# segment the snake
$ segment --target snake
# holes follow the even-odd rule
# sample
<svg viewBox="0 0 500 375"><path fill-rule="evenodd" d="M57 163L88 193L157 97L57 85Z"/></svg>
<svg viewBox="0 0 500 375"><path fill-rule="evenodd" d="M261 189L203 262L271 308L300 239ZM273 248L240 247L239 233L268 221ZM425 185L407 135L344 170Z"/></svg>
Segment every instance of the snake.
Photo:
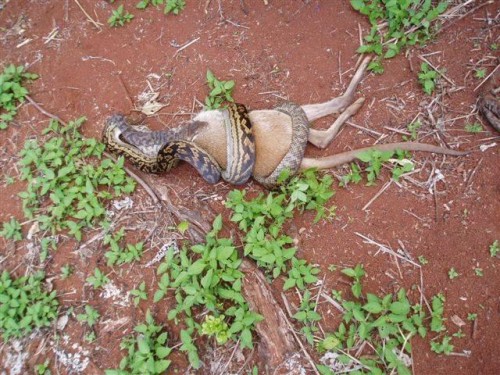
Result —
<svg viewBox="0 0 500 375"><path fill-rule="evenodd" d="M252 172L255 161L255 144L247 109L244 105L236 103L230 103L227 108L229 115L224 124L226 130L227 150L227 166L224 171L211 155L193 142L182 139L187 130L181 126L167 131L141 131L133 129L128 123L124 115L115 114L109 117L103 130L102 139L109 152L116 155L123 155L142 171L150 173L160 173L169 171L178 164L179 160L185 161L194 167L201 176L209 183L214 184L222 177L226 181L236 185L245 183L252 176Z"/></svg>
<svg viewBox="0 0 500 375"><path fill-rule="evenodd" d="M290 177L294 176L299 170L305 151L307 144L310 125L306 114L300 105L292 102L285 102L274 108L275 110L286 114L291 118L292 124L292 133L290 147L288 151L272 173L265 177L254 175L255 179L266 188L270 189L274 188L278 184L278 180L281 174L284 170L288 171Z"/></svg>

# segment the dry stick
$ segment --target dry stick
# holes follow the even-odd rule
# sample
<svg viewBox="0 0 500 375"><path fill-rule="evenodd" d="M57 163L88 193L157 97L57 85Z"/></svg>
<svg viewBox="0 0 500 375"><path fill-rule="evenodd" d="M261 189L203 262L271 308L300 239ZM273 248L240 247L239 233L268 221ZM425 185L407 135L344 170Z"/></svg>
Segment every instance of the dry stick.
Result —
<svg viewBox="0 0 500 375"><path fill-rule="evenodd" d="M467 179L466 184L464 191L465 193L467 190L470 186L472 182L472 180L477 171L483 160L483 158L481 158L478 162L473 170Z"/></svg>
<svg viewBox="0 0 500 375"><path fill-rule="evenodd" d="M381 195L385 192L392 183L393 181L392 179L390 180L384 184L384 185L379 191L362 209L364 211L366 211L371 204Z"/></svg>
<svg viewBox="0 0 500 375"><path fill-rule="evenodd" d="M300 339L296 333L294 328L292 324L290 322L285 314L281 311L280 311L283 316L283 318L287 324L289 329L294 337L296 341L299 345L304 354L310 363L316 375L320 375L320 374L315 365L310 355L307 351Z"/></svg>
<svg viewBox="0 0 500 375"><path fill-rule="evenodd" d="M183 50L196 42L201 38L199 37L198 37L178 48L176 52L174 53L173 57L176 57L177 54Z"/></svg>
<svg viewBox="0 0 500 375"><path fill-rule="evenodd" d="M129 169L130 168L125 167L123 168L131 178L132 178L142 186L150 196L153 199L154 203L159 203L160 199L157 193L141 178ZM45 110L28 95L26 95L26 99L40 112L46 116L57 121L63 125L67 127L67 123L57 116ZM102 153L107 157L115 161L116 163L116 158L106 152Z"/></svg>
<svg viewBox="0 0 500 375"><path fill-rule="evenodd" d="M405 261L406 261L419 268L421 268L421 266L415 262L395 252L386 246L379 243L358 232L353 232L359 237L360 237L365 240L365 243L378 246L380 251L390 254Z"/></svg>
<svg viewBox="0 0 500 375"><path fill-rule="evenodd" d="M489 75L485 77L481 83L475 87L473 91L475 92L477 90L493 75L500 66L500 64L495 67L495 68Z"/></svg>
<svg viewBox="0 0 500 375"><path fill-rule="evenodd" d="M100 24L92 19L92 18L85 10L81 5L78 0L74 0L75 2L85 15L92 24L99 30L101 30Z"/></svg>
<svg viewBox="0 0 500 375"><path fill-rule="evenodd" d="M327 294L323 292L321 295L325 300L331 304L342 313L345 311L343 307L340 304Z"/></svg>
<svg viewBox="0 0 500 375"><path fill-rule="evenodd" d="M467 16L472 13L487 5L495 3L493 2L495 1L491 0L479 5L476 7L465 13L457 19L453 21L451 21L447 24L443 26L440 30L437 31L437 33L440 33L450 27L455 23L459 21ZM449 12L445 12L442 16L446 16L463 7L474 1L469 1L463 4L459 5L458 5L450 10Z"/></svg>
<svg viewBox="0 0 500 375"><path fill-rule="evenodd" d="M419 59L420 59L425 62L434 70L440 75L453 86L456 86L456 84L442 72L435 67L430 61L423 56L421 55L419 55Z"/></svg>

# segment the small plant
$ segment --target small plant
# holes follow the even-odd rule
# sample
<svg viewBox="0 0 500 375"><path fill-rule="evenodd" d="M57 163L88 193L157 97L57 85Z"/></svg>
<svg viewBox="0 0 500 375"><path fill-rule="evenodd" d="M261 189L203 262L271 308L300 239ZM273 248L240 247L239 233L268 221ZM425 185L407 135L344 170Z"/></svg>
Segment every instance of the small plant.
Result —
<svg viewBox="0 0 500 375"><path fill-rule="evenodd" d="M381 151L371 149L360 153L356 156L359 160L367 164L367 165L363 171L366 175L367 182L367 186L374 185L376 180L379 176L382 169L383 164L390 161L395 165L392 168L392 177L396 182L405 173L412 171L414 167L413 163L407 159L407 153L399 150L393 151ZM351 164L352 168L351 173L350 173L342 178L341 185L345 186L350 182L357 183L362 180L361 169L353 164Z"/></svg>
<svg viewBox="0 0 500 375"><path fill-rule="evenodd" d="M167 0L166 3L164 11L165 14L172 13L176 15L178 15L184 8L186 4L184 0Z"/></svg>
<svg viewBox="0 0 500 375"><path fill-rule="evenodd" d="M418 258L419 263L422 265L426 265L428 264L428 260L424 257L426 256L420 255Z"/></svg>
<svg viewBox="0 0 500 375"><path fill-rule="evenodd" d="M8 341L11 337L19 338L30 333L36 328L41 328L48 327L57 316L58 304L56 297L56 290L49 293L43 290L42 283L45 276L43 272L38 272L34 274L12 279L8 271L3 271L0 277L0 329L4 342Z"/></svg>
<svg viewBox="0 0 500 375"><path fill-rule="evenodd" d="M483 269L478 267L477 266L474 270L475 275L479 277L483 277L484 276Z"/></svg>
<svg viewBox="0 0 500 375"><path fill-rule="evenodd" d="M93 286L94 290L102 287L110 281L108 277L99 270L99 268L95 268L94 273L94 275L89 276L86 280L86 282Z"/></svg>
<svg viewBox="0 0 500 375"><path fill-rule="evenodd" d="M316 275L320 272L319 268L315 268L315 267L309 264L304 260L293 257L291 260L291 268L288 273L288 277L285 282L283 288L285 291L291 288L296 286L299 290L304 290L307 284L315 283L318 279Z"/></svg>
<svg viewBox="0 0 500 375"><path fill-rule="evenodd" d="M357 265L353 268L346 268L343 272L353 279L354 283L351 288L355 297L353 300L345 300L337 293L335 297L342 305L344 312L343 319L335 333L326 333L324 339L318 342L317 347L320 352L330 351L338 354L338 361L347 364L354 360L358 364L363 365L363 371L359 374L380 374L385 373L412 374L402 357L411 355L411 348L410 339L417 335L425 337L428 329L424 326L425 314L421 306L417 304L411 305L404 289L400 289L396 295L389 294L380 297L370 293L364 294L361 285L361 280L364 274L362 265ZM359 351L359 346L366 342L368 350ZM331 374L330 367L322 368L325 374Z"/></svg>
<svg viewBox="0 0 500 375"><path fill-rule="evenodd" d="M135 7L139 9L144 9L151 5L156 6L160 5L165 4L164 10L163 10L165 14L172 13L178 15L184 8L186 4L184 0L141 0Z"/></svg>
<svg viewBox="0 0 500 375"><path fill-rule="evenodd" d="M471 321L475 321L477 318L477 313L468 313L467 318L467 320Z"/></svg>
<svg viewBox="0 0 500 375"><path fill-rule="evenodd" d="M10 64L4 68L2 73L0 75L0 130L3 130L7 128L9 123L13 120L17 113L19 103L24 103L28 90L21 85L27 81L32 81L39 77L35 74L26 72L23 66L17 66Z"/></svg>
<svg viewBox="0 0 500 375"><path fill-rule="evenodd" d="M486 69L484 68L479 69L475 70L474 77L479 79L483 79L486 75Z"/></svg>
<svg viewBox="0 0 500 375"><path fill-rule="evenodd" d="M431 344L431 350L436 353L439 354L444 354L448 355L449 354L453 351L454 347L451 343L452 337L445 335L442 340L441 342L437 341L432 341Z"/></svg>
<svg viewBox="0 0 500 375"><path fill-rule="evenodd" d="M107 265L111 266L115 264L121 265L126 263L130 263L134 261L138 261L142 257L143 249L143 243L141 242L134 244L127 244L125 248L121 248L120 245L124 237L124 230L122 227L117 233L113 234L109 234L105 235L103 242L104 245L109 245L111 249L105 252L105 256L107 259Z"/></svg>
<svg viewBox="0 0 500 375"><path fill-rule="evenodd" d="M481 124L477 122L474 123L467 123L465 126L465 131L469 133L479 133L484 130Z"/></svg>
<svg viewBox="0 0 500 375"><path fill-rule="evenodd" d="M177 226L177 230L178 230L180 234L184 235L184 234L189 228L189 222L187 221L181 221Z"/></svg>
<svg viewBox="0 0 500 375"><path fill-rule="evenodd" d="M120 5L118 8L112 11L112 15L109 18L107 22L111 27L115 27L124 26L125 24L130 22L134 17L135 16L125 10L123 5Z"/></svg>
<svg viewBox="0 0 500 375"><path fill-rule="evenodd" d="M454 267L453 267L449 269L448 274L449 279L452 280L458 277L459 275L459 274L455 269Z"/></svg>
<svg viewBox="0 0 500 375"><path fill-rule="evenodd" d="M119 369L109 369L105 370L105 375L122 375L126 374L137 375L146 375L163 374L169 368L171 361L167 359L172 349L167 346L168 333L162 332L162 327L156 324L149 310L146 312L146 318L144 323L140 324L133 329L137 333L121 341L120 348L127 351L127 356L122 358L119 365Z"/></svg>
<svg viewBox="0 0 500 375"><path fill-rule="evenodd" d="M173 248L169 248L163 261L158 268L157 272L161 277L159 284L159 289L155 292L154 301L159 301L164 297L168 288L174 289L176 305L169 311L167 318L177 322L179 318L183 318L184 324L189 328L181 330L181 337L182 345L179 350L186 352L192 367L198 368L202 365L193 342L195 332L201 333L201 326L195 323L193 309L201 305L206 310L213 316L225 316L225 322L228 326L228 340L239 340L241 348L253 348L251 331L255 323L261 320L261 316L250 311L248 305L245 301L241 292L243 274L239 269L241 261L231 239L216 236L222 228L222 218L220 214L214 221L212 231L207 234L206 243L192 246L189 250L185 248L174 256Z"/></svg>
<svg viewBox="0 0 500 375"><path fill-rule="evenodd" d="M91 329L94 325L98 320L100 316L99 312L91 306L89 305L85 305L85 313L79 314L76 317L79 322L85 322Z"/></svg>
<svg viewBox="0 0 500 375"><path fill-rule="evenodd" d="M365 44L358 48L358 53L375 53L378 57L369 64L368 68L376 73L383 73L382 58L387 59L394 57L406 47L424 43L432 37L433 31L430 24L441 14L446 10L448 3L443 1L432 7L431 1L419 1L415 0L407 1L365 0L350 0L353 8L369 18L371 26L370 34L364 37Z"/></svg>
<svg viewBox="0 0 500 375"><path fill-rule="evenodd" d="M1 236L7 239L11 239L15 241L19 241L22 240L22 235L21 226L19 222L13 217L11 217L10 221L3 224L3 228L0 232L0 236Z"/></svg>
<svg viewBox="0 0 500 375"><path fill-rule="evenodd" d="M35 365L35 374L38 375L50 375L52 374L49 368L50 361L47 358L43 364L39 364Z"/></svg>
<svg viewBox="0 0 500 375"><path fill-rule="evenodd" d="M61 276L60 276L62 280L64 280L68 278L72 275L73 271L73 270L71 266L72 265L66 264L61 267Z"/></svg>
<svg viewBox="0 0 500 375"><path fill-rule="evenodd" d="M234 102L232 94L235 84L234 80L226 81L222 81L218 80L210 70L207 70L206 79L207 77L207 84L210 90L211 90L209 94L205 99L205 104L208 109L216 109L220 108L225 101Z"/></svg>
<svg viewBox="0 0 500 375"><path fill-rule="evenodd" d="M321 320L320 314L315 311L316 307L316 301L311 301L311 294L309 290L305 290L301 303L297 313L292 316L303 325L301 329L301 333L305 335L304 336L309 344L312 345L314 344L314 335L319 329L314 325Z"/></svg>
<svg viewBox="0 0 500 375"><path fill-rule="evenodd" d="M444 306L445 298L442 294L438 294L432 298L432 303L431 322L430 327L431 331L436 332L440 332L445 330L443 314L444 314Z"/></svg>
<svg viewBox="0 0 500 375"><path fill-rule="evenodd" d="M417 140L418 132L422 125L420 121L418 120L415 121L407 125L407 128L410 133L410 137L404 136L403 137L404 141L409 140L413 141Z"/></svg>
<svg viewBox="0 0 500 375"><path fill-rule="evenodd" d="M489 247L489 252L491 257L495 257L499 254L500 250L499 240L495 240Z"/></svg>
<svg viewBox="0 0 500 375"><path fill-rule="evenodd" d="M421 64L421 69L418 75L418 80L422 86L423 90L426 94L431 95L435 89L438 77L438 73L434 70L425 62Z"/></svg>
<svg viewBox="0 0 500 375"><path fill-rule="evenodd" d="M211 315L207 315L204 322L202 323L201 330L202 335L215 336L216 340L219 345L224 345L228 340L230 336L228 330L229 328L227 324L224 320L225 316L221 314L218 318Z"/></svg>
<svg viewBox="0 0 500 375"><path fill-rule="evenodd" d="M63 230L79 241L82 237L82 229L94 226L98 221L101 226L106 227L105 217L106 213L105 202L118 197L124 193L131 193L135 187L134 181L127 176L123 168L124 159L120 158L117 162L107 159L100 160L105 146L94 139L84 139L79 130L85 119L81 118L64 126L55 121L51 121L49 127L44 130L44 134L51 134L53 136L40 142L32 139L26 141L20 153L20 179L27 182L26 190L18 194L22 200L24 216L29 219L36 219L41 231L48 231L53 234Z"/></svg>
<svg viewBox="0 0 500 375"><path fill-rule="evenodd" d="M147 300L147 295L145 287L145 283L143 280L137 289L135 289L131 290L130 294L135 297L134 298L133 301L134 301L134 305L137 306L141 300Z"/></svg>
<svg viewBox="0 0 500 375"><path fill-rule="evenodd" d="M344 274L354 279L354 281L351 287L351 290L355 298L360 298L362 289L361 281L365 274L364 268L362 264L358 264L353 268L346 268L341 271Z"/></svg>
<svg viewBox="0 0 500 375"><path fill-rule="evenodd" d="M460 338L458 339L463 338L465 337L465 334L460 330L458 331L452 335L454 336L452 337Z"/></svg>

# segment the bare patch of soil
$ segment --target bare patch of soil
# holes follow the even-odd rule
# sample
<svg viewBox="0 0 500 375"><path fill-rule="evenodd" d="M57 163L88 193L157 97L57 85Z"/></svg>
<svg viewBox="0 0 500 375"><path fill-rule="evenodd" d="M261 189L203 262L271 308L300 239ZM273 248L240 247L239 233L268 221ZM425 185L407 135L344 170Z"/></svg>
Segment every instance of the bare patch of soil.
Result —
<svg viewBox="0 0 500 375"><path fill-rule="evenodd" d="M307 155L322 156L373 144L377 140L399 140L407 125L420 114L423 124L419 141L474 151L466 157L456 158L419 154L414 155L418 172L398 183L393 182L371 204L364 208L391 178L386 172L375 186L351 185L346 189L338 188L332 203L337 206L337 218L312 225L312 213L295 218L290 228L299 242L299 256L319 265L325 278L324 291L348 289L340 273L327 271L329 265L351 266L362 262L367 272L365 290L378 294L423 286L426 297L441 292L446 296L445 317L460 316L466 323L462 339L454 339L454 354L447 356L431 353L428 340L413 339L413 374L499 374L500 368L497 332L500 327L500 275L498 258L491 258L487 247L500 237L500 139L493 129L484 124L482 133L471 134L463 130L466 123L483 122L475 107L480 79L475 78L474 69L484 68L490 73L498 64L499 55L489 47L498 42L498 6L492 3L450 24L433 43L386 62L384 75L369 75L363 80L358 94L368 100L352 122L360 127L347 126L326 150L308 149ZM172 127L201 109L196 100L202 101L206 94L205 75L209 68L220 78L236 80L235 99L252 109L271 108L286 98L302 104L320 102L341 94L353 73L358 58L359 26L367 33L368 21L354 11L348 1L270 1L267 7L260 1L212 1L205 14L205 1L190 1L179 16L165 16L154 8L141 12L134 9L135 19L123 28L111 29L105 24L114 6L105 1L78 0L90 16L104 24L96 30L74 1L7 1L0 10L0 65L23 64L41 77L29 86L31 95L42 107L68 121L85 115L84 136L99 138L106 118L116 112L129 113L140 104L139 96L151 88L161 94L157 100L167 106L146 122L153 129ZM172 346L179 342L178 327L167 320L168 300L152 305L152 294L136 308L126 294L144 280L150 292L156 289L155 267L144 267L169 239L180 240L182 236L175 230L175 218L165 210L160 212L141 188L132 196L135 206L121 213L115 210L129 230L130 240L148 237L147 252L139 264L115 269L107 268L100 239L83 246L65 238L43 267L58 292L62 312L72 307L79 313L85 304L92 304L101 314L95 343L84 342L85 328L71 316L57 340L47 331L23 342L27 357L22 360L24 373L33 373L33 366L48 357L57 373L101 374L105 368L116 368L123 354L119 351L119 341L143 320L147 308L169 329ZM5 176L17 177L17 156L26 139L38 137L49 121L31 105L23 104L15 121L0 136L0 203L0 223L13 217L24 223L18 192L23 190L23 183L5 184ZM189 208L210 222L218 212L228 215L221 202L232 187L223 183L208 186L191 167L183 164L167 175L147 177L176 206ZM0 267L19 276L39 263L29 255L28 240L13 245L0 238ZM438 90L439 100L424 95L417 79L421 55L446 72ZM418 270L379 251L377 246L365 243L360 234L395 250L402 249L414 258L424 256L429 263L422 267L422 281ZM96 266L109 273L118 294L104 295L84 283ZM230 368L249 370L259 359L252 351L233 355ZM326 302L321 304L325 331L334 329L340 318L339 312ZM207 349L201 351L207 364L200 373L210 373L210 360L232 356L221 349ZM13 372L11 345L0 346L0 369ZM172 371L187 372L188 362L182 354L174 354ZM70 263L75 271L67 280L60 280L60 267ZM447 271L453 267L459 272L459 277L450 281ZM263 189L252 181L245 187L256 193ZM465 320L469 312L479 315L475 324ZM100 233L99 228L85 236L84 243ZM451 333L459 330L450 320L446 321ZM334 120L322 120L315 126L324 127ZM417 301L420 295L418 288L409 294ZM31 224L26 221L22 231L27 234ZM55 28L59 32L53 39L47 37ZM480 145L493 146L480 152ZM275 285L277 298L282 285ZM178 47L196 41L181 51ZM475 275L478 267L485 276ZM340 176L345 170L332 171Z"/></svg>

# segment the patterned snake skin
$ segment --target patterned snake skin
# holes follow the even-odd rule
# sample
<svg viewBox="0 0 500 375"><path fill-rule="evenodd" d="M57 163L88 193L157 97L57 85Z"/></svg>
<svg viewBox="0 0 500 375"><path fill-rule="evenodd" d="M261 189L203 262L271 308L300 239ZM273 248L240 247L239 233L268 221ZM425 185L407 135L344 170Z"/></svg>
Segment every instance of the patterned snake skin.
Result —
<svg viewBox="0 0 500 375"><path fill-rule="evenodd" d="M292 135L290 149L272 173L268 177L253 176L257 181L268 189L271 189L276 186L279 177L283 170L288 170L291 176L295 175L298 171L300 167L308 140L309 128L309 122L306 115L301 106L291 102L285 102L274 109L290 116L292 120Z"/></svg>
<svg viewBox="0 0 500 375"><path fill-rule="evenodd" d="M192 165L208 183L216 183L222 177L228 182L235 184L243 184L251 177L255 159L255 145L247 110L242 104L230 104L228 108L229 116L225 123L228 148L227 153L228 166L223 171L212 156L193 142L185 140L186 135L199 125L195 123L186 126L182 126L166 131L151 132L134 130L126 121L125 117L121 115L113 115L107 121L103 134L103 141L110 152L119 155L124 155L140 170L151 173L167 172L181 160L185 161Z"/></svg>

